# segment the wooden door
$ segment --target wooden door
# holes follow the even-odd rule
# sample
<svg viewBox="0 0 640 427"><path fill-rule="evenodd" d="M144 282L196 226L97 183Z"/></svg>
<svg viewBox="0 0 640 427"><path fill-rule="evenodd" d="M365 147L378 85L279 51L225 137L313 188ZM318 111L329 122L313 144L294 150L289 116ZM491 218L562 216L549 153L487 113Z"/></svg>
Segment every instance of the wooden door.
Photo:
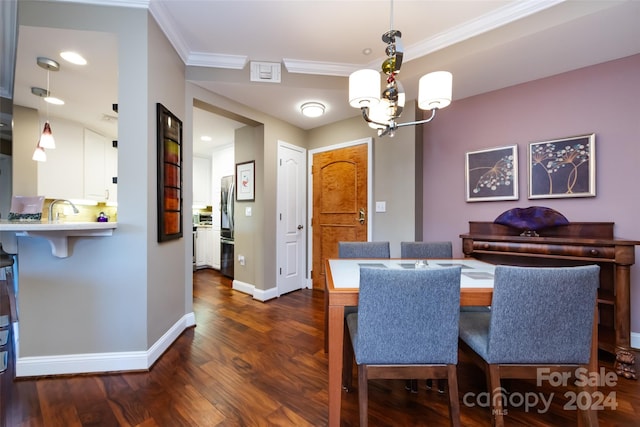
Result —
<svg viewBox="0 0 640 427"><path fill-rule="evenodd" d="M367 241L368 216L367 195L368 177L368 144L360 144L334 150L314 154L312 170L313 178L313 269L312 273L313 288L324 289L325 278L324 261L328 258L338 258L338 241Z"/></svg>

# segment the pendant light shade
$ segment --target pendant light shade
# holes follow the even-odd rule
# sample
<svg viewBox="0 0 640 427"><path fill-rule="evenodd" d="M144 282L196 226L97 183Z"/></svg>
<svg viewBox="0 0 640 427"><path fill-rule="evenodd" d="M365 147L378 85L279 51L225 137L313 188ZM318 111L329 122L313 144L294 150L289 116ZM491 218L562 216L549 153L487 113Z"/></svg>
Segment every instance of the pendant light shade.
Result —
<svg viewBox="0 0 640 427"><path fill-rule="evenodd" d="M32 157L32 160L40 162L45 162L46 160L46 154L43 148L38 146L35 150Z"/></svg>
<svg viewBox="0 0 640 427"><path fill-rule="evenodd" d="M381 81L381 77L378 71L371 69L362 69L352 73L349 78L349 102L352 107L356 108L367 107L378 104L380 100Z"/></svg>
<svg viewBox="0 0 640 427"><path fill-rule="evenodd" d="M55 149L55 140L52 134L51 128L49 122L47 121L44 126L44 128L39 141L38 147L46 149Z"/></svg>
<svg viewBox="0 0 640 427"><path fill-rule="evenodd" d="M430 110L436 108L441 109L446 107L451 103L452 91L452 73L445 71L438 71L427 74L419 79L419 90L418 107L423 110Z"/></svg>

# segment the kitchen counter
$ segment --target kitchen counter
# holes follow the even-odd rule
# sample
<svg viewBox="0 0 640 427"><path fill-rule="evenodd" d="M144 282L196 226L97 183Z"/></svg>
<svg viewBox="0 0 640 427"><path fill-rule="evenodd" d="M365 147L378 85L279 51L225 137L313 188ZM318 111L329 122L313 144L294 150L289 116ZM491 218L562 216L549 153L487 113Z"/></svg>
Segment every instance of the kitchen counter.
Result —
<svg viewBox="0 0 640 427"><path fill-rule="evenodd" d="M68 237L82 237L111 236L117 227L117 223L113 222L79 222L67 221L63 222L33 221L16 221L0 220L0 240L5 251L13 254L17 253L17 236L45 238L50 242L53 255L60 258L64 258L68 257Z"/></svg>

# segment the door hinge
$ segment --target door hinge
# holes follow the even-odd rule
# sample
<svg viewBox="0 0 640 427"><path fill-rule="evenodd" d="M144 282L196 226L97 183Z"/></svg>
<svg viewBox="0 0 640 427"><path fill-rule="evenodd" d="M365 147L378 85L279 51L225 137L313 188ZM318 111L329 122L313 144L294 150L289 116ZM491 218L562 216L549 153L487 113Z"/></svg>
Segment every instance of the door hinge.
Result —
<svg viewBox="0 0 640 427"><path fill-rule="evenodd" d="M313 270L311 270L310 273L310 278L313 279Z"/></svg>

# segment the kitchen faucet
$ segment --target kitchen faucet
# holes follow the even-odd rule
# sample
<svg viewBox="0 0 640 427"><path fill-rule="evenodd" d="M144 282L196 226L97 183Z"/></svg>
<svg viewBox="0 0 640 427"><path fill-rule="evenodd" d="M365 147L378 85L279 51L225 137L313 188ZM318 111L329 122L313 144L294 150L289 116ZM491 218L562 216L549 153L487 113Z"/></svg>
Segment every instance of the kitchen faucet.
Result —
<svg viewBox="0 0 640 427"><path fill-rule="evenodd" d="M70 201L65 199L55 199L50 203L48 213L48 221L51 222L53 221L53 209L54 205L60 202L66 202L70 204L73 209L74 214L78 214L79 212L78 208Z"/></svg>

